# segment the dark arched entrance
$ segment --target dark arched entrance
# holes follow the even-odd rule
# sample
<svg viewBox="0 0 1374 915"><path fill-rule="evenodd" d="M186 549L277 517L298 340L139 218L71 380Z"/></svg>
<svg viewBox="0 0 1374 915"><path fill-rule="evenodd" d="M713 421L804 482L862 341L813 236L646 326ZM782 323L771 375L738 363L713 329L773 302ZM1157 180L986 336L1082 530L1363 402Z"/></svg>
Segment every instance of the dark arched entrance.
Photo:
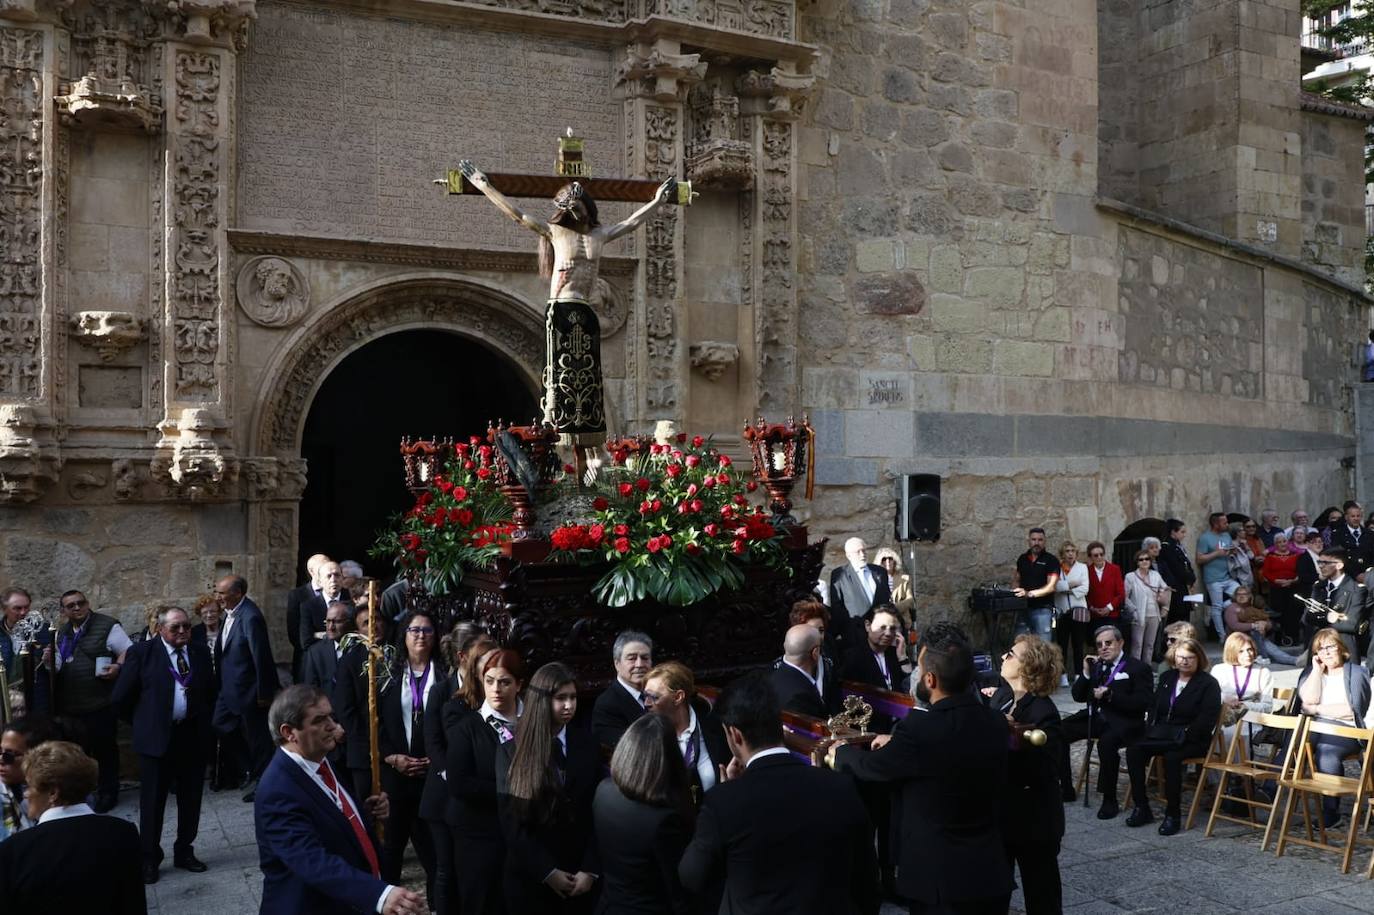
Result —
<svg viewBox="0 0 1374 915"><path fill-rule="evenodd" d="M349 354L326 378L309 407L300 450L307 463L307 486L300 504L299 569L307 556L321 551L337 559L356 559L369 574L388 579L394 570L366 556L376 534L391 515L408 507L412 500L404 485L398 448L401 436L436 437L484 434L489 420L527 421L537 416L537 401L525 375L505 358L478 342L443 330L410 330L384 336Z"/></svg>
<svg viewBox="0 0 1374 915"><path fill-rule="evenodd" d="M1168 534L1165 520L1154 518L1145 518L1132 523L1120 532L1115 538L1111 548L1112 560L1125 572L1135 571L1135 556L1139 551L1145 537L1157 537L1162 543Z"/></svg>

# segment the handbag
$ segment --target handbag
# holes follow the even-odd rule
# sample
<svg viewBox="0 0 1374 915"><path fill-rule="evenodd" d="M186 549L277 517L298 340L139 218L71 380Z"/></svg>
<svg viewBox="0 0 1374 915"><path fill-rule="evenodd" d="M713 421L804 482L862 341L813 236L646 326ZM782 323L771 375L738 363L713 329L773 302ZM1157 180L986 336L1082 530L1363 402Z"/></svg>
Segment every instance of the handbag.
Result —
<svg viewBox="0 0 1374 915"><path fill-rule="evenodd" d="M1164 723L1157 723L1148 726L1141 745L1154 750L1163 750L1180 748L1183 744L1187 733L1187 726Z"/></svg>

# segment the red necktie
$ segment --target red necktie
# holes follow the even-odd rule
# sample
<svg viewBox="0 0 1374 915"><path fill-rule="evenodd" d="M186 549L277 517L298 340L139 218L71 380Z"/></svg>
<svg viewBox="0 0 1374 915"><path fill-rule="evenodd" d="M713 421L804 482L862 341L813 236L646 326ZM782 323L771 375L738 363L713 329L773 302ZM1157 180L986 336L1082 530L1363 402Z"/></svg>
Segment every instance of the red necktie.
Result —
<svg viewBox="0 0 1374 915"><path fill-rule="evenodd" d="M339 789L328 762L326 760L317 771L324 784L342 805L344 813L369 863L372 876L380 877L379 863L376 851L364 827L349 800Z"/></svg>

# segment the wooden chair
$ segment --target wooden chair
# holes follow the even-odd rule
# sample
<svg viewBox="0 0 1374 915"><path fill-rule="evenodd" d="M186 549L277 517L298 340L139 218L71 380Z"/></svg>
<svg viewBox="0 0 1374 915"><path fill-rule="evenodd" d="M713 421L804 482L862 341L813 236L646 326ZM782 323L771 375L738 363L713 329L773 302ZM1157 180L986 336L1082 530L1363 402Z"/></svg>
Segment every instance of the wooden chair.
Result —
<svg viewBox="0 0 1374 915"><path fill-rule="evenodd" d="M1286 792L1275 855L1282 856L1286 846L1290 842L1325 851L1332 851L1341 853L1342 873L1348 873L1355 848L1361 815L1365 811L1372 786L1371 756L1374 752L1374 729L1350 727L1326 722L1304 716L1294 742L1297 746L1288 753L1278 781L1279 788ZM1353 739L1363 746L1359 756L1359 773L1356 777L1323 773L1316 770L1311 740L1313 734ZM1313 837L1311 802L1314 797L1335 798L1352 797L1354 804L1344 843L1339 845L1328 844L1324 822L1318 815L1317 839ZM1302 795L1305 836L1289 836L1289 827L1295 799Z"/></svg>
<svg viewBox="0 0 1374 915"><path fill-rule="evenodd" d="M1223 744L1220 727L1203 766L1203 779L1210 772L1218 773L1219 780L1204 835L1209 838L1213 835L1216 822L1220 820L1266 830L1262 848L1266 848L1275 817L1274 812L1279 795L1276 789L1274 801L1257 800L1253 788L1255 782L1277 782L1296 743L1294 737L1301 724L1300 717L1248 711L1236 724L1231 740L1218 756L1215 750ZM1249 731L1251 727L1268 727L1288 735L1282 761L1278 763L1254 758L1250 746ZM1245 793L1244 799L1237 797L1231 799L1247 807L1248 817L1242 818L1220 812L1222 804L1227 798L1226 787L1230 778L1241 778ZM1189 829L1200 806L1201 792L1195 793L1187 824ZM1266 822L1262 825L1254 815L1259 808L1268 812Z"/></svg>

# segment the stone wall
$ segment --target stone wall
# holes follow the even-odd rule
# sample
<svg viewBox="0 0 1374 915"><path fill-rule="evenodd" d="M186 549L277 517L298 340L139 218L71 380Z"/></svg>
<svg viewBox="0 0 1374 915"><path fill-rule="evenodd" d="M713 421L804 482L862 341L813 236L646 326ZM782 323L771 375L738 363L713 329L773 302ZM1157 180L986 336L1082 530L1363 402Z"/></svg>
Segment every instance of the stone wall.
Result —
<svg viewBox="0 0 1374 915"><path fill-rule="evenodd" d="M1351 191L1364 183L1364 165L1347 154L1348 150L1364 141L1368 121L1304 110L1302 120L1302 255L1305 261L1322 266L1347 283L1358 285L1364 282L1364 243L1366 227L1363 197Z"/></svg>

